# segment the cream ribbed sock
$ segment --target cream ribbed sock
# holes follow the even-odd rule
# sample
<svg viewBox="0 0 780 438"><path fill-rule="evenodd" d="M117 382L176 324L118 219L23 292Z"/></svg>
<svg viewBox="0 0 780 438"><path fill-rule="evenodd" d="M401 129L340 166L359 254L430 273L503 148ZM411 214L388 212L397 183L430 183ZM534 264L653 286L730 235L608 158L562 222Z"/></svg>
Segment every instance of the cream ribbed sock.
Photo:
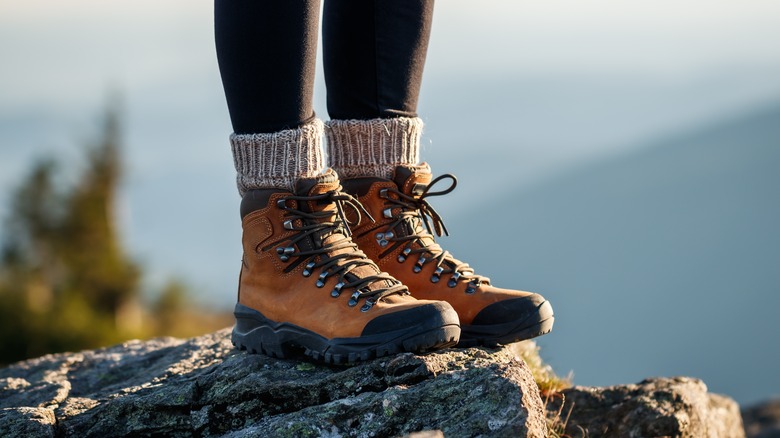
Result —
<svg viewBox="0 0 780 438"><path fill-rule="evenodd" d="M366 120L333 120L326 122L325 132L327 140L328 164L343 178L362 176L375 176L385 178L392 178L395 167L402 164L413 165L419 163L419 146L423 123L420 118L400 117L396 118L382 118Z"/></svg>
<svg viewBox="0 0 780 438"><path fill-rule="evenodd" d="M239 193L243 196L248 190L260 188L278 188L292 190L297 180L304 177L312 177L320 174L324 167L321 142L323 127L323 122L317 119L298 128L271 133L243 134L231 134L230 139L235 167L237 171L237 182Z"/></svg>

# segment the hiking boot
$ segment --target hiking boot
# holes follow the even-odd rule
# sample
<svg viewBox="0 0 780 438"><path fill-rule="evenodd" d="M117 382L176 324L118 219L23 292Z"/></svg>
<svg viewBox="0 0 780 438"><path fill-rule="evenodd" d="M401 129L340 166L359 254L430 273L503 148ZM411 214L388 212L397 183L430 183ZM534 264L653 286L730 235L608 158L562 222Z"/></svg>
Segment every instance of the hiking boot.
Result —
<svg viewBox="0 0 780 438"><path fill-rule="evenodd" d="M244 252L232 340L238 348L282 358L302 353L316 360L337 364L356 362L403 351L417 352L451 346L457 343L460 331L456 312L446 302L418 300L410 295L406 286L377 267L352 241L345 219L345 210L369 223L367 214L354 197L342 192L336 174L331 171L318 177L299 179L294 192L277 189L250 190L246 193L241 204Z"/></svg>
<svg viewBox="0 0 780 438"><path fill-rule="evenodd" d="M492 346L528 339L550 332L554 321L552 307L540 294L498 288L491 285L489 279L476 274L473 269L444 250L435 242L433 233L439 236L447 233L442 219L428 203L427 197L447 194L455 188L456 181L453 175L444 175L433 180L427 163L419 166L398 166L392 180L373 177L348 178L342 182L345 191L356 196L374 218L375 222L364 220L352 226L353 240L380 267L406 284L416 298L448 301L457 312L462 326L459 346ZM434 184L445 179L452 181L450 187L440 191L430 191Z"/></svg>

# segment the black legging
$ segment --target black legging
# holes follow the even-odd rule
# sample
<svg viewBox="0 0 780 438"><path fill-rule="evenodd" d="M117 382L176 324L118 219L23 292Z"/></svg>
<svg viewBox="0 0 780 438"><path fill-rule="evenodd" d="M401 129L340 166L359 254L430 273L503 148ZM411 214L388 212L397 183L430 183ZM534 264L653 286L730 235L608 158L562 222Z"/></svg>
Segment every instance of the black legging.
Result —
<svg viewBox="0 0 780 438"><path fill-rule="evenodd" d="M320 0L215 0L215 30L218 61L234 131L240 133L272 132L296 127L314 118L312 99L318 32ZM328 114L335 119L367 119L398 116L415 117L424 63L429 39L434 0L325 0L323 20L323 54Z"/></svg>

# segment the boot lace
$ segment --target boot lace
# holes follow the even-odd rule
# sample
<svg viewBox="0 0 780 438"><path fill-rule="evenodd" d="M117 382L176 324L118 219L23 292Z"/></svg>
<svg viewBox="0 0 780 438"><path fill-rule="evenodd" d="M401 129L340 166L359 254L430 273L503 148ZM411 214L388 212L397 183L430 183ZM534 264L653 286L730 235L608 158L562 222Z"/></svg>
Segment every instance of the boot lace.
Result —
<svg viewBox="0 0 780 438"><path fill-rule="evenodd" d="M432 180L419 196L410 196L395 188L382 189L379 194L390 206L383 211L384 217L394 219L385 232L376 235L380 245L385 246L390 242L395 242L380 257L390 253L400 246L405 245L398 258L398 262L404 262L407 258L416 254L418 258L413 268L414 272L420 272L427 263L435 263L436 268L430 280L437 284L443 275L450 275L447 285L451 288L456 287L459 281L468 281L466 293L473 294L481 284L490 284L490 278L479 275L466 263L459 261L434 241L433 233L440 237L449 234L442 218L425 198L445 195L453 191L458 183L456 177L451 174L444 174ZM431 189L435 184L445 179L450 179L451 185L443 190L433 192ZM405 224L408 230L405 236L399 236L392 232L401 224ZM392 212L399 207L400 211L396 215Z"/></svg>
<svg viewBox="0 0 780 438"><path fill-rule="evenodd" d="M363 215L374 220L355 197L340 191L331 191L311 196L290 195L277 201L277 207L287 212L282 226L287 230L298 231L294 236L278 240L261 249L267 251L275 247L276 253L283 262L293 261L285 268L284 272L290 272L301 264L306 263L303 272L304 277L310 277L315 270L321 270L316 282L316 287L323 288L329 277L337 276L337 282L331 293L331 297L338 298L344 290L355 289L348 302L349 307L355 307L362 298L365 302L360 310L364 312L369 310L377 301L391 294L409 294L408 288L385 272L380 272L374 263L357 246L352 240L348 221L345 214L345 207L352 209L359 221ZM297 207L306 202L323 203L334 203L337 210L306 211L290 206L290 201L296 201ZM356 275L353 271L360 266L373 266L377 274L365 276ZM346 238L327 241L326 238L335 234L341 234ZM386 287L371 287L374 283L385 281Z"/></svg>

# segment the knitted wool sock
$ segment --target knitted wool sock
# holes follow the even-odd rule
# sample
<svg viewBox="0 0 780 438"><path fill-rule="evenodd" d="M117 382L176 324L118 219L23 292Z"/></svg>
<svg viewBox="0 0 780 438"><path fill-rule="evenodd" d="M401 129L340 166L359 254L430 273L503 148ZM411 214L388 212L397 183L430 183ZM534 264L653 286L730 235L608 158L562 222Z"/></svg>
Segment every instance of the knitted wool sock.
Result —
<svg viewBox="0 0 780 438"><path fill-rule="evenodd" d="M321 173L324 165L322 154L321 139L324 125L318 118L311 122L294 129L283 130L275 133L231 134L230 139L235 167L237 171L237 182L239 193L243 196L248 190L262 188L277 188L293 190L296 180L305 177L312 177Z"/></svg>
<svg viewBox="0 0 780 438"><path fill-rule="evenodd" d="M423 123L421 118L399 117L397 118L381 118L366 120L333 120L326 122L325 132L327 140L328 164L343 178L362 176L373 176L391 179L395 167L402 164L413 165L419 163L419 146Z"/></svg>

